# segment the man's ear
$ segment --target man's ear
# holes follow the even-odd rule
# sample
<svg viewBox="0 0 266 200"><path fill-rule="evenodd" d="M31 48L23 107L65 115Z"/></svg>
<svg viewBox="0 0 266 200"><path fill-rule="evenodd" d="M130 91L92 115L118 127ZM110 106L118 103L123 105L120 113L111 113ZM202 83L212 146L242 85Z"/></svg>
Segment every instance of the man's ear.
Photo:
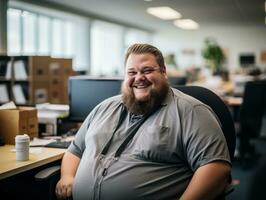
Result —
<svg viewBox="0 0 266 200"><path fill-rule="evenodd" d="M163 74L166 79L168 79L167 73L166 72L166 68L163 68L162 71Z"/></svg>

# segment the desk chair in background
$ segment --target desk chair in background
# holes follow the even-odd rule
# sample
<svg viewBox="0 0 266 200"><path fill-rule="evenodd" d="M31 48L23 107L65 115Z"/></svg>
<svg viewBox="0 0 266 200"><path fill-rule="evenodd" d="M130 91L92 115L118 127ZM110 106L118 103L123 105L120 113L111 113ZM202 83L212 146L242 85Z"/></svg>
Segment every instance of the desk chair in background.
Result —
<svg viewBox="0 0 266 200"><path fill-rule="evenodd" d="M239 117L239 130L237 131L237 135L239 139L239 144L238 146L240 162L244 165L250 161L248 160L255 155L255 148L250 142L252 138L259 138L260 131L262 124L262 118L266 111L266 80L247 82L245 86L244 94L243 98L243 102L240 108Z"/></svg>
<svg viewBox="0 0 266 200"><path fill-rule="evenodd" d="M233 160L234 155L236 138L235 133L234 125L232 117L227 107L223 101L214 93L208 89L202 87L196 86L175 86L175 88L201 101L211 107L219 119L221 124L221 127L226 139L230 154L231 160ZM35 177L37 178L35 179L41 181L43 180L48 181L49 185L49 199L56 199L54 194L56 181L57 182L59 179L60 168L59 166L55 166L55 167L47 169L38 173ZM231 192L232 190L231 184L226 190L224 194L225 195Z"/></svg>

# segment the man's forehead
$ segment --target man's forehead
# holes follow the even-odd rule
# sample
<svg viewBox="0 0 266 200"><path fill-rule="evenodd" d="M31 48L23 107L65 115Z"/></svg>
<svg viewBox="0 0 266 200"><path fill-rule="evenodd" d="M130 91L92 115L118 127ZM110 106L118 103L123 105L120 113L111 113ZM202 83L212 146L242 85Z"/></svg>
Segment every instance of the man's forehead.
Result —
<svg viewBox="0 0 266 200"><path fill-rule="evenodd" d="M146 54L133 54L129 55L129 56L126 63L126 68L129 69L134 69L139 67L143 68L144 67L155 67L159 66L154 55L149 53L144 53Z"/></svg>

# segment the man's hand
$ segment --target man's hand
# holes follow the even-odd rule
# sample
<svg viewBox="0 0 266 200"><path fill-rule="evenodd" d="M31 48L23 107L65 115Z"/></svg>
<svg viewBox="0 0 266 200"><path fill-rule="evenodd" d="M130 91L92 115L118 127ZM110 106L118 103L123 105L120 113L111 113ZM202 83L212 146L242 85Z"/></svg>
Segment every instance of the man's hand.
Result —
<svg viewBox="0 0 266 200"><path fill-rule="evenodd" d="M68 198L72 196L72 189L74 178L75 177L68 176L64 176L66 177L62 177L59 181L56 186L56 190L55 190L57 198L60 199L64 199Z"/></svg>
<svg viewBox="0 0 266 200"><path fill-rule="evenodd" d="M71 197L72 195L72 190L74 179L78 166L79 166L80 158L71 153L67 151L64 155L61 166L61 178L58 183L57 183L55 192L58 199L67 199Z"/></svg>

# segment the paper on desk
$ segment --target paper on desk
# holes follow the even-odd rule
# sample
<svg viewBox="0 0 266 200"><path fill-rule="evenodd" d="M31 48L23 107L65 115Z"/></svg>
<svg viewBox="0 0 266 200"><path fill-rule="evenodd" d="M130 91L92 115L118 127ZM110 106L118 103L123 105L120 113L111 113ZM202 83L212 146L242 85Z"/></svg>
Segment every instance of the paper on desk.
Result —
<svg viewBox="0 0 266 200"><path fill-rule="evenodd" d="M1 106L0 105L0 110L11 109L16 109L16 106L14 102L13 101L9 101L11 102L6 103Z"/></svg>
<svg viewBox="0 0 266 200"><path fill-rule="evenodd" d="M60 111L65 112L69 111L69 105L63 104L53 104L47 103L43 103L41 104L36 104L36 108L39 110L45 110L56 111Z"/></svg>
<svg viewBox="0 0 266 200"><path fill-rule="evenodd" d="M42 153L43 152L43 148L37 147L33 147L35 148L30 148L29 153L32 154L37 155Z"/></svg>
<svg viewBox="0 0 266 200"><path fill-rule="evenodd" d="M30 154L34 154L37 155L41 153L42 153L42 151L43 149L39 147L33 147L35 148L30 148L29 151ZM15 147L14 149L9 150L14 153L16 152L16 151Z"/></svg>
<svg viewBox="0 0 266 200"><path fill-rule="evenodd" d="M52 142L53 142L57 141L53 139L45 139L35 138L31 141L30 142L30 147L33 147L44 146Z"/></svg>

